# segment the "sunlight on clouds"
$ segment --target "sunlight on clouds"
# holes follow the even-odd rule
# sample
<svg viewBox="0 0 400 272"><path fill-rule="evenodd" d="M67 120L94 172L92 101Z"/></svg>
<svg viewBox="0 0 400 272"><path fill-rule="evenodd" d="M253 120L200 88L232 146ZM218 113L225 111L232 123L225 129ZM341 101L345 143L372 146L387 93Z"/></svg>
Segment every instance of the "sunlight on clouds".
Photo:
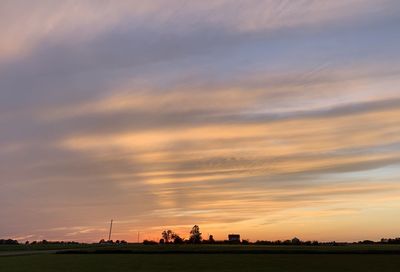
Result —
<svg viewBox="0 0 400 272"><path fill-rule="evenodd" d="M146 132L122 134L76 136L65 140L61 145L68 149L95 154L107 153L109 149L132 152L131 163L140 165L139 170L132 176L118 179L118 184L128 190L135 187L136 182L140 181L150 186L161 210L159 217L168 225L174 225L178 222L182 223L182 218L201 223L206 227L219 222L229 222L239 229L243 228L262 214L263 221L276 214L283 213L287 214L298 206L319 208L314 211L298 211L296 216L305 223L308 218L330 218L358 214L363 208L366 194L374 195L374 205L381 205L386 201L397 201L400 188L397 182L391 183L375 183L351 182L345 183L331 182L325 185L303 185L297 188L273 187L277 185L281 176L293 181L299 173L312 176L321 173L336 173L373 168L382 164L392 164L400 161L400 153L395 150L373 153L364 151L364 148L378 147L399 142L400 128L396 125L400 119L399 109L380 110L343 116L298 118L268 122L192 127L167 130L151 130ZM352 210L329 210L336 205L343 207L360 207ZM250 184L246 188L246 183L256 178L261 180L256 185ZM238 181L244 182L242 186L235 188ZM273 230L282 220L270 226ZM183 205L190 205L185 209L177 209Z"/></svg>
<svg viewBox="0 0 400 272"><path fill-rule="evenodd" d="M387 201L394 203L399 200L398 193L400 189L398 183L378 183L366 184L361 182L349 184L342 183L338 189L338 184L332 185L314 185L310 188L299 189L289 194L286 190L273 189L252 191L252 188L245 188L239 193L233 188L226 188L224 192L210 192L198 195L191 195L191 200L201 202L185 208L190 211L194 211L190 219L201 223L205 229L212 228L215 234L223 236L228 227L245 231L250 227L254 232L248 238L256 239L260 227L270 235L274 231L278 237L288 239L282 233L291 233L295 235L294 229L290 230L286 228L292 224L308 224L307 221L312 221L313 225L301 226L297 227L300 232L312 240L312 236L306 232L311 229L315 230L319 229L324 221L328 222L337 228L341 227L342 223L340 219L357 216ZM168 220L176 217L180 218L186 209L166 208L157 212L156 217L165 217L168 222L173 225L174 220ZM366 205L364 201L366 195L374 196ZM394 205L395 210L400 206ZM323 236L317 238L328 239ZM353 208L348 208L349 204Z"/></svg>
<svg viewBox="0 0 400 272"><path fill-rule="evenodd" d="M235 170L249 170L256 174L258 170L271 164L271 158L275 159L272 166L266 168L266 172L273 173L289 173L343 166L354 163L360 164L384 160L396 160L399 156L398 152L372 154L364 155L356 150L368 147L394 143L400 140L400 128L397 124L400 117L400 110L391 110L332 118L319 118L287 120L268 123L233 125L204 126L171 130L156 130L124 134L108 135L78 136L66 139L61 143L63 147L74 150L85 150L97 153L106 152L111 149L132 150L132 162L143 163L143 169L145 173L145 165L157 162L161 165L166 164L160 171L171 171L168 166L174 167L174 164L195 161L194 167L201 169L202 162L210 161L205 167L218 170L218 162L224 171ZM200 176L163 178L149 179L149 183L205 180L206 175ZM234 158L238 161L213 160L216 158ZM226 176L214 174L209 177L216 180ZM236 173L240 177L244 174ZM181 145L187 148L177 147Z"/></svg>
<svg viewBox="0 0 400 272"><path fill-rule="evenodd" d="M398 140L397 132L400 128L394 125L400 120L400 110L385 112L378 112L335 118L317 118L310 120L293 120L260 124L226 125L164 130L155 130L147 132L129 133L118 135L109 135L79 136L66 140L64 143L66 147L78 149L107 148L107 146L117 146L127 148L141 149L162 147L173 142L218 140L263 137L267 142L277 144L281 141L286 145L291 143L298 144L302 147L308 145L310 151L327 151L347 146L360 147L364 145L375 144L382 142L392 142ZM338 138L341 129L350 131L354 130L354 133L349 137ZM320 147L313 137L323 140ZM385 131L375 130L371 132L371 128L381 128L385 128ZM280 147L279 151L285 150Z"/></svg>
<svg viewBox="0 0 400 272"><path fill-rule="evenodd" d="M105 1L100 2L86 1L75 1L71 0L60 2L43 1L31 2L16 0L18 1L3 1L0 5L0 29L2 33L0 40L0 59L14 57L18 58L27 54L36 47L40 47L41 40L51 39L56 42L73 43L92 39L106 30L116 25L122 17L129 16L147 16L159 9L157 5L140 1L124 1L117 4Z"/></svg>
<svg viewBox="0 0 400 272"><path fill-rule="evenodd" d="M171 228L184 235L195 224L199 224L204 232L225 240L227 232L237 232L250 239L285 239L298 236L303 239L377 239L395 234L400 206L400 98L398 14L400 6L394 1L233 1L195 1L182 5L181 1L71 1L62 2L42 1L1 1L0 7L0 171L2 175L0 195L0 218L8 218L9 224L0 226L0 235L22 239L70 239L95 242L104 237L110 218L116 221L115 239L134 239L138 230L151 239L158 239L163 228Z"/></svg>
<svg viewBox="0 0 400 272"><path fill-rule="evenodd" d="M125 21L134 25L142 25L144 21L151 19L150 28L157 28L164 24L170 25L181 31L189 31L196 27L196 23L220 25L234 31L251 32L309 25L319 26L324 23L340 20L353 18L357 15L369 15L385 11L386 3L370 1L361 1L355 0L344 2L338 1L322 3L318 1L299 1L295 3L270 1L238 1L234 3L230 1L203 1L182 6L180 1L158 1L146 2L135 0L131 1L106 2L80 1L65 1L61 4L57 2L41 1L33 5L25 1L3 2L0 7L2 37L0 41L0 58L25 54L40 44L40 40L49 38L65 42L85 41L99 35L105 30L115 27L120 21Z"/></svg>
<svg viewBox="0 0 400 272"><path fill-rule="evenodd" d="M50 109L46 109L39 114L39 118L49 121L66 119L71 118L88 115L106 114L131 111L135 112L164 111L182 113L180 112L211 111L223 109L229 111L243 109L252 105L262 94L264 90L254 90L250 92L235 89L227 90L223 89L212 92L203 92L199 90L192 92L189 90L176 91L172 90L166 93L144 91L140 92L116 91L114 92L121 94L90 102L72 107L69 105L65 107Z"/></svg>

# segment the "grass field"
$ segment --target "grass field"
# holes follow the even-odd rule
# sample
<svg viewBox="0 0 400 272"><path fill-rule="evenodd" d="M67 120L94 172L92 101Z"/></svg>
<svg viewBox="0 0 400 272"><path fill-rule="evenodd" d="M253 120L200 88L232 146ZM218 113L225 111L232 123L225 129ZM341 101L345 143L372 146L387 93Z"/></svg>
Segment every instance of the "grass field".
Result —
<svg viewBox="0 0 400 272"><path fill-rule="evenodd" d="M41 244L27 245L21 244L19 245L0 245L0 254L1 252L14 251L22 251L43 250L58 250L76 248L83 249L96 247L99 245L91 244Z"/></svg>
<svg viewBox="0 0 400 272"><path fill-rule="evenodd" d="M42 272L100 271L126 272L131 271L266 271L277 272L296 271L300 272L305 271L347 272L355 271L372 272L399 271L400 263L400 256L382 255L347 255L279 254L270 255L250 254L235 255L231 254L220 254L216 255L196 254L189 255L169 254L150 255L146 254L102 255L65 255L46 254L28 256L6 257L0 258L0 272L18 272L23 271Z"/></svg>
<svg viewBox="0 0 400 272"><path fill-rule="evenodd" d="M400 246L380 245L355 245L334 247L330 246L307 247L285 246L281 247L271 246L213 245L207 245L193 246L189 245L177 246L172 245L166 246L131 245L94 247L77 249L82 254L60 254L48 253L48 248L44 247L34 249L36 253L31 255L0 257L0 272L38 271L43 272L58 271L62 272L81 271L114 271L118 272L139 271L268 271L277 272L294 271L321 272L340 271L349 272L356 271L371 272L400 271ZM124 254L106 254L110 251Z"/></svg>
<svg viewBox="0 0 400 272"><path fill-rule="evenodd" d="M0 245L0 254L6 252L42 251L57 250L61 251L68 250L72 250L85 253L100 253L104 251L131 251L127 253L207 253L248 253L252 254L263 253L302 253L307 254L312 253L319 254L362 253L395 253L400 254L400 245L381 245L377 244L371 245L354 244L335 246L324 245L314 246L292 246L286 245L282 246L272 245L229 245L225 244L211 245L204 244L200 245L154 245L132 244L121 244L117 245L101 244L39 244L34 245Z"/></svg>

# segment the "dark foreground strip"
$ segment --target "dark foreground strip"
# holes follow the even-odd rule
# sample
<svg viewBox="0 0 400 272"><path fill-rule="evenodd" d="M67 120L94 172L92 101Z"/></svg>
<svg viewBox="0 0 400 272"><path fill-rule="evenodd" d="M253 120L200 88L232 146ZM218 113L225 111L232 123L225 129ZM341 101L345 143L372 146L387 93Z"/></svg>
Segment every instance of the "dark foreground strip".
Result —
<svg viewBox="0 0 400 272"><path fill-rule="evenodd" d="M186 250L153 250L149 251L141 250L105 250L69 250L57 251L56 254L347 254L369 254L392 255L400 255L400 250L336 250L225 250L221 251L215 250Z"/></svg>

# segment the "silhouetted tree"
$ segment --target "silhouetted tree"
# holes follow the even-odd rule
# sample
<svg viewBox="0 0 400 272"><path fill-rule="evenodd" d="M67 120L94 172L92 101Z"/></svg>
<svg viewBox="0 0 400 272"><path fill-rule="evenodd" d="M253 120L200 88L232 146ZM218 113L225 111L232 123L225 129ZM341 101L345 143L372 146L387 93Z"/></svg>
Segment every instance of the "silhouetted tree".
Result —
<svg viewBox="0 0 400 272"><path fill-rule="evenodd" d="M364 241L360 241L357 243L362 244L374 244L374 241L368 240L362 240Z"/></svg>
<svg viewBox="0 0 400 272"><path fill-rule="evenodd" d="M165 243L169 243L173 238L174 233L170 230L164 230L162 233L162 238L164 239Z"/></svg>
<svg viewBox="0 0 400 272"><path fill-rule="evenodd" d="M213 237L213 235L209 235L209 237L208 242L212 244L216 242L215 241Z"/></svg>
<svg viewBox="0 0 400 272"><path fill-rule="evenodd" d="M388 239L387 243L390 244L400 244L400 238L399 237L397 238L391 239L393 238Z"/></svg>
<svg viewBox="0 0 400 272"><path fill-rule="evenodd" d="M158 243L156 241L148 240L144 240L143 243L145 245L155 245ZM162 238L160 241L163 240Z"/></svg>
<svg viewBox="0 0 400 272"><path fill-rule="evenodd" d="M174 244L183 244L184 242L184 240L178 235L174 233L173 236Z"/></svg>
<svg viewBox="0 0 400 272"><path fill-rule="evenodd" d="M164 239L161 238L159 241L159 244L164 244L165 243Z"/></svg>
<svg viewBox="0 0 400 272"><path fill-rule="evenodd" d="M195 225L196 226L193 226L191 231L190 232L190 237L189 241L192 243L200 243L202 240L202 235L201 237L202 233L200 231L199 226Z"/></svg>
<svg viewBox="0 0 400 272"><path fill-rule="evenodd" d="M17 240L9 239L0 239L0 244L7 245L17 245L19 244Z"/></svg>
<svg viewBox="0 0 400 272"><path fill-rule="evenodd" d="M301 240L296 237L292 239L291 242L293 245L300 245L301 244Z"/></svg>

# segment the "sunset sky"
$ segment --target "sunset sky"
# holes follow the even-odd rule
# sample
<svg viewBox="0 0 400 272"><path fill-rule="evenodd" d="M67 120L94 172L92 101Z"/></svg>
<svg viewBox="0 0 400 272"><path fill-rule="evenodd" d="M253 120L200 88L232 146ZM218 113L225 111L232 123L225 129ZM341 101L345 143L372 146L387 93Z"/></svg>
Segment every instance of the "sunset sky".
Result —
<svg viewBox="0 0 400 272"><path fill-rule="evenodd" d="M0 237L21 240L72 240L89 242L107 238L110 218L115 220L113 238L136 242L138 230L141 239L159 239L162 229L172 229L186 238L191 227L197 223L206 238L209 233L222 240L230 233L240 233L243 238L276 240L298 237L304 240L351 241L400 236L400 0L295 1L227 0L193 1L162 0L138 1L35 1L1 0L0 6Z"/></svg>

